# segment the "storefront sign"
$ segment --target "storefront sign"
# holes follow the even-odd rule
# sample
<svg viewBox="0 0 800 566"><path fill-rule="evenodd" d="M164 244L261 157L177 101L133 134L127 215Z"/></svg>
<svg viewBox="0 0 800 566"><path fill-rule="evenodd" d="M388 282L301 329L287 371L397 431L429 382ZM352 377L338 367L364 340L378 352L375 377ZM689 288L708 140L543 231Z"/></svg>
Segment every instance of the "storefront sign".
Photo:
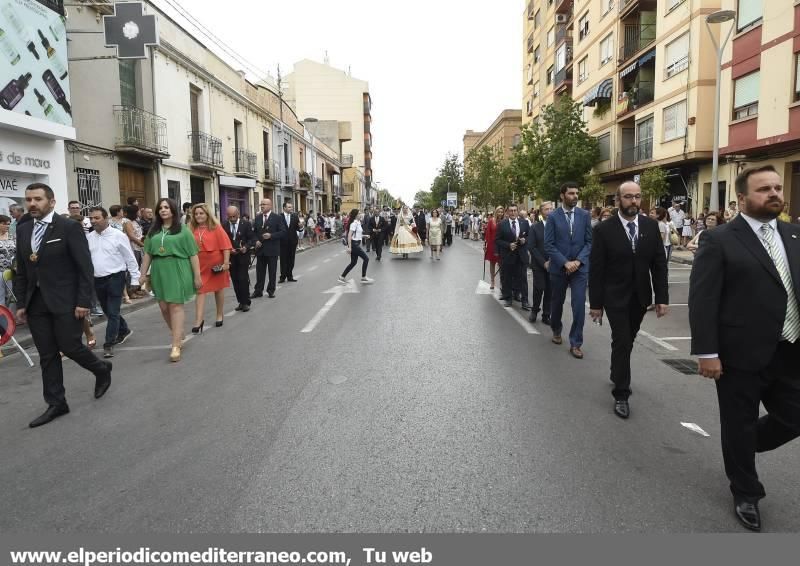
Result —
<svg viewBox="0 0 800 566"><path fill-rule="evenodd" d="M35 0L5 0L0 5L0 107L6 110L68 126L72 126L67 54L66 19L56 11Z"/></svg>
<svg viewBox="0 0 800 566"><path fill-rule="evenodd" d="M42 159L32 156L24 156L14 152L5 155L1 149L0 151L0 163L7 163L14 166L22 166L40 169L49 169L51 165L49 160Z"/></svg>
<svg viewBox="0 0 800 566"><path fill-rule="evenodd" d="M219 184L222 186L241 188L251 188L251 189L256 187L256 180L247 178L237 177L223 176L219 176Z"/></svg>

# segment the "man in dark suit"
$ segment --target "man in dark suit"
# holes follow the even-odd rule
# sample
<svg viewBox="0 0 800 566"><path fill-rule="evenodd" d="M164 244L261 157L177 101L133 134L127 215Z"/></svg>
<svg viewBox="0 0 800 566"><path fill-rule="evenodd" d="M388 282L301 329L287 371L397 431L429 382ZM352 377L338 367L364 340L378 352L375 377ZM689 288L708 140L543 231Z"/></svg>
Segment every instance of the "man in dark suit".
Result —
<svg viewBox="0 0 800 566"><path fill-rule="evenodd" d="M550 325L551 289L548 271L549 263L549 257L544 246L544 235L547 218L552 210L552 202L544 202L541 207L543 221L532 223L528 234L527 247L530 256L529 261L533 276L534 289L531 313L529 317L529 322L535 322L541 306L542 314L542 323Z"/></svg>
<svg viewBox="0 0 800 566"><path fill-rule="evenodd" d="M372 212L373 213L366 218L364 232L368 235L376 254L377 261L381 260L384 233L387 228L387 221L380 215L379 211L376 207Z"/></svg>
<svg viewBox="0 0 800 566"><path fill-rule="evenodd" d="M249 312L251 303L249 292L249 278L250 250L254 244L255 235L251 223L240 218L240 210L234 206L229 206L226 211L227 219L222 222L222 227L228 235L232 246L230 261L230 274L238 304L235 310L245 312Z"/></svg>
<svg viewBox="0 0 800 566"><path fill-rule="evenodd" d="M761 523L758 501L766 495L756 470L755 453L772 450L796 438L800 432L800 376L797 363L800 358L800 227L777 220L785 203L781 177L771 165L743 170L735 181L740 213L730 223L702 232L690 279L689 310L692 340L691 353L699 357L699 374L716 381L719 406L723 457L738 520L748 529L760 531ZM759 418L759 406L762 402L768 414Z"/></svg>
<svg viewBox="0 0 800 566"><path fill-rule="evenodd" d="M596 225L594 229L590 259L589 286L590 315L595 322L601 322L605 310L611 329L612 350L611 355L611 381L615 384L612 393L615 400L614 413L625 420L630 416L629 400L631 379L630 358L635 340L648 306L654 304L658 318L667 314L668 294L667 261L658 223L650 218L640 215L641 189L636 182L624 182L618 189L619 209L617 215Z"/></svg>
<svg viewBox="0 0 800 566"><path fill-rule="evenodd" d="M423 246L424 246L427 238L427 220L426 215L424 209L415 209L413 216L417 231L418 236L419 236Z"/></svg>
<svg viewBox="0 0 800 566"><path fill-rule="evenodd" d="M287 237L287 228L283 219L272 211L272 201L266 198L261 200L260 206L261 212L256 218L254 228L256 258L257 262L256 269L256 275L257 279L254 291L250 298L258 298L263 297L263 293L267 271L269 271L269 281L267 285L267 293L270 298L274 298L276 286L277 264L280 253L280 241Z"/></svg>
<svg viewBox="0 0 800 566"><path fill-rule="evenodd" d="M514 203L505 208L509 217L503 220L498 227L495 239L495 244L501 258L501 286L506 295L500 299L505 301L504 307L512 307L512 288L521 293L523 309L529 310L527 281L526 270L528 254L525 247L530 226L526 220L517 218L517 207Z"/></svg>
<svg viewBox="0 0 800 566"><path fill-rule="evenodd" d="M293 271L299 239L298 237L299 223L299 216L293 212L293 203L286 201L283 206L283 213L282 218L286 226L287 233L285 238L280 241L280 275L279 284L286 281L293 282L297 281L293 276Z"/></svg>
<svg viewBox="0 0 800 566"><path fill-rule="evenodd" d="M14 292L19 301L16 317L22 322L27 322L40 357L44 397L49 409L29 424L31 428L41 426L69 412L63 384L63 373L60 351L96 376L94 398L101 398L110 387L112 364L98 359L82 342L82 319L88 315L91 304L94 272L87 240L81 224L55 214L54 209L56 203L52 189L43 183L34 183L26 188L25 196L29 213L34 221L20 224L17 231L17 271L14 283Z"/></svg>
<svg viewBox="0 0 800 566"><path fill-rule="evenodd" d="M592 231L589 212L577 207L579 196L579 188L577 183L569 182L562 185L560 190L562 206L550 214L545 229L545 249L550 258L549 271L552 291L551 312L552 343L562 344L562 317L567 288L571 290L572 324L569 335L570 343L570 352L576 359L582 359L583 328L585 319L585 305L586 289L592 240Z"/></svg>

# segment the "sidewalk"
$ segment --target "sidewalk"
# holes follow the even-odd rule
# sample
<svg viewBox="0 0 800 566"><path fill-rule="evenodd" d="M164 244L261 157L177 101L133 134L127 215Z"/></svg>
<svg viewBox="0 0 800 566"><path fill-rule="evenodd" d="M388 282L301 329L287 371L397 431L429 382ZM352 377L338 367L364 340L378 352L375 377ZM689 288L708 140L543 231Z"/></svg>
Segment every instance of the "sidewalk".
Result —
<svg viewBox="0 0 800 566"><path fill-rule="evenodd" d="M154 304L156 302L154 297L149 296L141 299L132 300L131 304L122 304L121 313L123 316L142 309ZM33 341L28 327L24 325L17 327L14 336L22 347L27 349L33 346ZM299 247L297 253L299 254L312 249L315 249L320 246L339 242L341 238L331 238L331 239L320 242L319 246L311 247ZM18 353L17 349L11 344L6 344L0 348L2 355L0 358L0 364L3 357ZM95 326L105 321L105 316L92 315L92 321ZM98 345L95 350L99 349L102 353L102 335L98 333ZM255 269L254 265L251 270Z"/></svg>

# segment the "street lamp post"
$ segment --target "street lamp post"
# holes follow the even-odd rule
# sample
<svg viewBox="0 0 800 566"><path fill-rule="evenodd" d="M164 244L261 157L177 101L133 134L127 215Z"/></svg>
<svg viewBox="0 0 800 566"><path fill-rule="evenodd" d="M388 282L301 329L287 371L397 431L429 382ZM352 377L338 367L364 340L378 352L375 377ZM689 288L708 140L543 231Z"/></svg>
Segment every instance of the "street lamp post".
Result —
<svg viewBox="0 0 800 566"><path fill-rule="evenodd" d="M715 112L714 121L714 139L712 165L712 181L709 205L710 210L719 211L719 142L719 136L721 105L721 81L723 52L730 38L735 26L731 26L723 42L719 45L714 36L711 24L719 24L733 20L737 13L732 10L719 10L706 16L705 21L710 36L717 53Z"/></svg>

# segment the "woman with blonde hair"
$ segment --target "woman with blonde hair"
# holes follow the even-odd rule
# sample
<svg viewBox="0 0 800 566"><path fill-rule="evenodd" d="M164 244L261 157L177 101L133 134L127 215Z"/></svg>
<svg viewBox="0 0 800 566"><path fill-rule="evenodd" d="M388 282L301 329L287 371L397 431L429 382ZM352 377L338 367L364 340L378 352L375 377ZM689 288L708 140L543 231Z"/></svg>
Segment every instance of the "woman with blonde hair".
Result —
<svg viewBox="0 0 800 566"><path fill-rule="evenodd" d="M484 250L484 261L489 261L490 265L490 289L494 290L496 280L497 270L497 266L501 259L498 254L494 243L498 225L503 219L505 211L504 206L497 206L492 217L489 218L485 231Z"/></svg>
<svg viewBox="0 0 800 566"><path fill-rule="evenodd" d="M193 334L203 333L206 295L214 292L216 308L215 327L223 327L224 305L224 290L230 286L229 274L231 245L230 239L218 220L211 212L206 203L199 203L192 206L189 224L199 251L198 255L202 285L197 292L195 303L195 324L192 329Z"/></svg>

